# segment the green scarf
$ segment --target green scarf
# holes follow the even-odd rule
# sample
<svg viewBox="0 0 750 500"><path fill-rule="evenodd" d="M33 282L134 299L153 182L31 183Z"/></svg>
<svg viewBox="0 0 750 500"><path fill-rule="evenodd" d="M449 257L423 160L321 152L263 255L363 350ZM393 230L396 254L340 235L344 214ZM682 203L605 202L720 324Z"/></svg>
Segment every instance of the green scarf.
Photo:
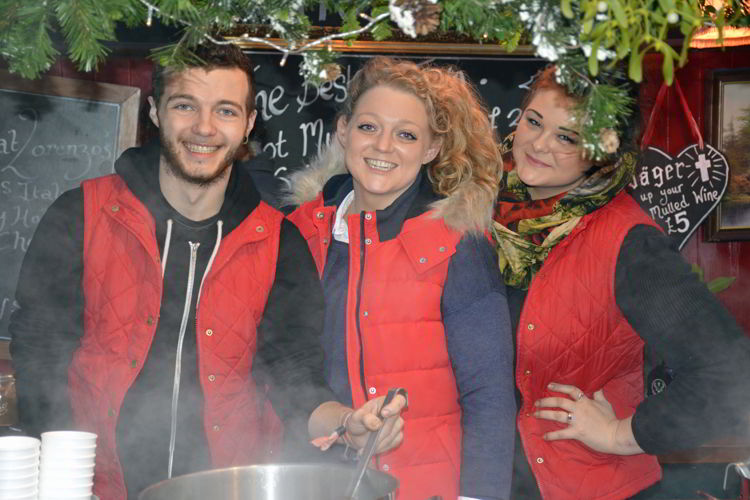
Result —
<svg viewBox="0 0 750 500"><path fill-rule="evenodd" d="M589 177L581 184L566 194L552 206L550 213L539 217L523 219L518 222L517 232L512 231L503 224L503 219L493 221L492 233L498 255L498 264L507 285L527 290L534 275L541 267L550 250L570 233L583 216L606 204L622 191L631 180L635 169L636 157L635 153L625 153L615 164L603 167ZM509 195L523 203L530 198L527 187L520 181L515 170L507 173L505 194ZM544 236L540 245L531 241L534 235Z"/></svg>

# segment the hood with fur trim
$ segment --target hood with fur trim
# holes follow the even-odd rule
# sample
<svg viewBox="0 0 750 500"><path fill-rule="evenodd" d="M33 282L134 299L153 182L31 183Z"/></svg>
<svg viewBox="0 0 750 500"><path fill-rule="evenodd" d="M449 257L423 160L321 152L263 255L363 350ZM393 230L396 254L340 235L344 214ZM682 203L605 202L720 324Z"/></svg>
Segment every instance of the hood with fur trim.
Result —
<svg viewBox="0 0 750 500"><path fill-rule="evenodd" d="M489 229L495 204L495 198L471 179L462 183L449 195L431 203L427 208L433 211L435 218L443 218L447 226L459 232L482 232ZM313 160L308 168L301 169L290 176L291 187L284 199L285 204L298 206L315 199L323 189L329 179L337 175L348 173L345 165L343 149L336 139Z"/></svg>

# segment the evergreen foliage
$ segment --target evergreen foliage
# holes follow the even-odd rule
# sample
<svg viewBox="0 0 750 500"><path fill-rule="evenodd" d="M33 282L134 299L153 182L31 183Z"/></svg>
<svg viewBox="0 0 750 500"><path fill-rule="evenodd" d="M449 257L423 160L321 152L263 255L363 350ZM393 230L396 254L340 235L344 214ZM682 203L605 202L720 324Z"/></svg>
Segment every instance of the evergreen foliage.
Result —
<svg viewBox="0 0 750 500"><path fill-rule="evenodd" d="M619 129L633 102L618 82L622 65L631 81L641 82L643 56L651 50L663 54L663 76L671 84L675 67L686 63L690 38L700 26L750 26L747 0L728 0L718 11L703 0L0 0L0 53L12 72L34 79L47 70L60 54L57 47L65 47L68 56L80 70L93 71L110 55L106 43L116 41L116 25L150 24L154 18L180 29L179 41L154 51L152 57L160 64L184 65L195 57L191 50L200 43L233 43L221 34L256 31L263 26L269 36L256 37L245 34L241 38L264 43L286 54L303 53L302 75L313 82L337 77L336 55L326 42L337 38L353 40L366 31L377 41L400 36L418 37L436 29L441 33L452 33L484 43L499 44L512 52L524 36L531 42L539 56L558 64L558 80L584 99L578 110L586 152L594 159L605 159L608 152L601 140L603 131ZM315 41L308 38L313 23L307 13L316 12L322 6L341 17L341 25L336 33ZM684 38L679 51L666 42L669 34L678 30Z"/></svg>

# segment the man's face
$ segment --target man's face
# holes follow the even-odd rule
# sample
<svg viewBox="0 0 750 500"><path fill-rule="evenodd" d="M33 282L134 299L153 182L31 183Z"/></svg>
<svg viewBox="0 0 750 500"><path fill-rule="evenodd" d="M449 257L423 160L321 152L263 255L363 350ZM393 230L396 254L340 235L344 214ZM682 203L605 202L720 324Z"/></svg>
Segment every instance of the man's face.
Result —
<svg viewBox="0 0 750 500"><path fill-rule="evenodd" d="M249 92L247 75L238 68L226 69L222 68L207 70L197 68L190 68L169 77L158 106L150 96L151 107L149 116L158 128L162 147L162 163L173 176L192 184L206 186L228 174L238 149L252 129L256 115L255 111L249 112L246 108L246 100Z"/></svg>

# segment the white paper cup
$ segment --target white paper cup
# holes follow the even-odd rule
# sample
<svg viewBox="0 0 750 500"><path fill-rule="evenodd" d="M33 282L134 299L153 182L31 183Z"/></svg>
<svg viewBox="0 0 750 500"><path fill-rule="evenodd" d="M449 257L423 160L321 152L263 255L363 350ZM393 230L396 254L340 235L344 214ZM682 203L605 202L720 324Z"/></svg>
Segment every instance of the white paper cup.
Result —
<svg viewBox="0 0 750 500"><path fill-rule="evenodd" d="M3 500L38 500L38 497L36 491L35 493L26 495L16 496L4 496L0 497Z"/></svg>
<svg viewBox="0 0 750 500"><path fill-rule="evenodd" d="M38 490L38 486L36 481L21 485L10 488L6 488L0 489L0 498L14 497L25 496L36 494Z"/></svg>
<svg viewBox="0 0 750 500"><path fill-rule="evenodd" d="M55 447L72 447L95 446L97 437L94 433L78 431L52 431L42 433L41 438L42 448L46 447L50 448Z"/></svg>
<svg viewBox="0 0 750 500"><path fill-rule="evenodd" d="M40 483L53 481L68 482L76 481L79 486L82 483L86 484L93 481L94 473L94 466L83 468L79 467L73 468L41 468L40 470L39 479Z"/></svg>
<svg viewBox="0 0 750 500"><path fill-rule="evenodd" d="M86 468L94 469L95 461L95 455L87 455L89 456L71 457L54 457L42 456L40 463L40 468L43 470L48 468L65 469L71 469L82 470Z"/></svg>
<svg viewBox="0 0 750 500"><path fill-rule="evenodd" d="M75 457L75 458L88 456L96 454L96 446L74 447L48 448L42 446L41 457L60 458Z"/></svg>
<svg viewBox="0 0 750 500"><path fill-rule="evenodd" d="M21 457L22 458L35 455L39 455L40 449L40 443L38 439L30 437L18 436L6 436L4 437L0 437L0 460L7 460Z"/></svg>
<svg viewBox="0 0 750 500"><path fill-rule="evenodd" d="M89 480L85 482L93 481L94 471L94 467L58 468L51 467L53 468L46 468L40 471L40 475L44 475L44 479L57 478L67 478L76 479L85 478Z"/></svg>
<svg viewBox="0 0 750 500"><path fill-rule="evenodd" d="M92 472L88 474L75 476L64 474L45 474L39 478L39 482L40 488L45 487L48 485L53 484L58 486L67 488L72 487L79 487L88 485L93 482L94 473Z"/></svg>
<svg viewBox="0 0 750 500"><path fill-rule="evenodd" d="M75 495L65 496L61 494L42 494L40 493L38 497L33 497L34 500L91 500L95 497L89 494L79 495Z"/></svg>
<svg viewBox="0 0 750 500"><path fill-rule="evenodd" d="M4 470L21 468L26 467L38 466L40 462L40 458L39 455L30 455L32 456L19 457L12 459L0 459L0 470Z"/></svg>
<svg viewBox="0 0 750 500"><path fill-rule="evenodd" d="M41 443L39 439L37 438L25 436L4 436L0 438L0 451L8 449L33 449L35 450L39 448Z"/></svg>
<svg viewBox="0 0 750 500"><path fill-rule="evenodd" d="M60 483L45 483L47 484L40 483L39 490L40 495L45 494L43 495L53 494L56 496L60 496L64 497L86 495L91 496L93 488L93 482L91 482L82 485L70 486Z"/></svg>
<svg viewBox="0 0 750 500"><path fill-rule="evenodd" d="M0 483L7 479L12 479L20 477L24 477L29 476L33 474L38 474L39 469L37 464L32 465L17 467L0 469Z"/></svg>
<svg viewBox="0 0 750 500"><path fill-rule="evenodd" d="M38 471L25 472L27 473L17 475L14 477L10 477L0 478L0 491L27 486L31 484L37 484L38 480Z"/></svg>
<svg viewBox="0 0 750 500"><path fill-rule="evenodd" d="M96 443L81 442L81 443L70 441L72 442L66 443L62 442L48 445L42 445L41 450L41 454L64 451L69 451L78 452L85 450L96 450Z"/></svg>

